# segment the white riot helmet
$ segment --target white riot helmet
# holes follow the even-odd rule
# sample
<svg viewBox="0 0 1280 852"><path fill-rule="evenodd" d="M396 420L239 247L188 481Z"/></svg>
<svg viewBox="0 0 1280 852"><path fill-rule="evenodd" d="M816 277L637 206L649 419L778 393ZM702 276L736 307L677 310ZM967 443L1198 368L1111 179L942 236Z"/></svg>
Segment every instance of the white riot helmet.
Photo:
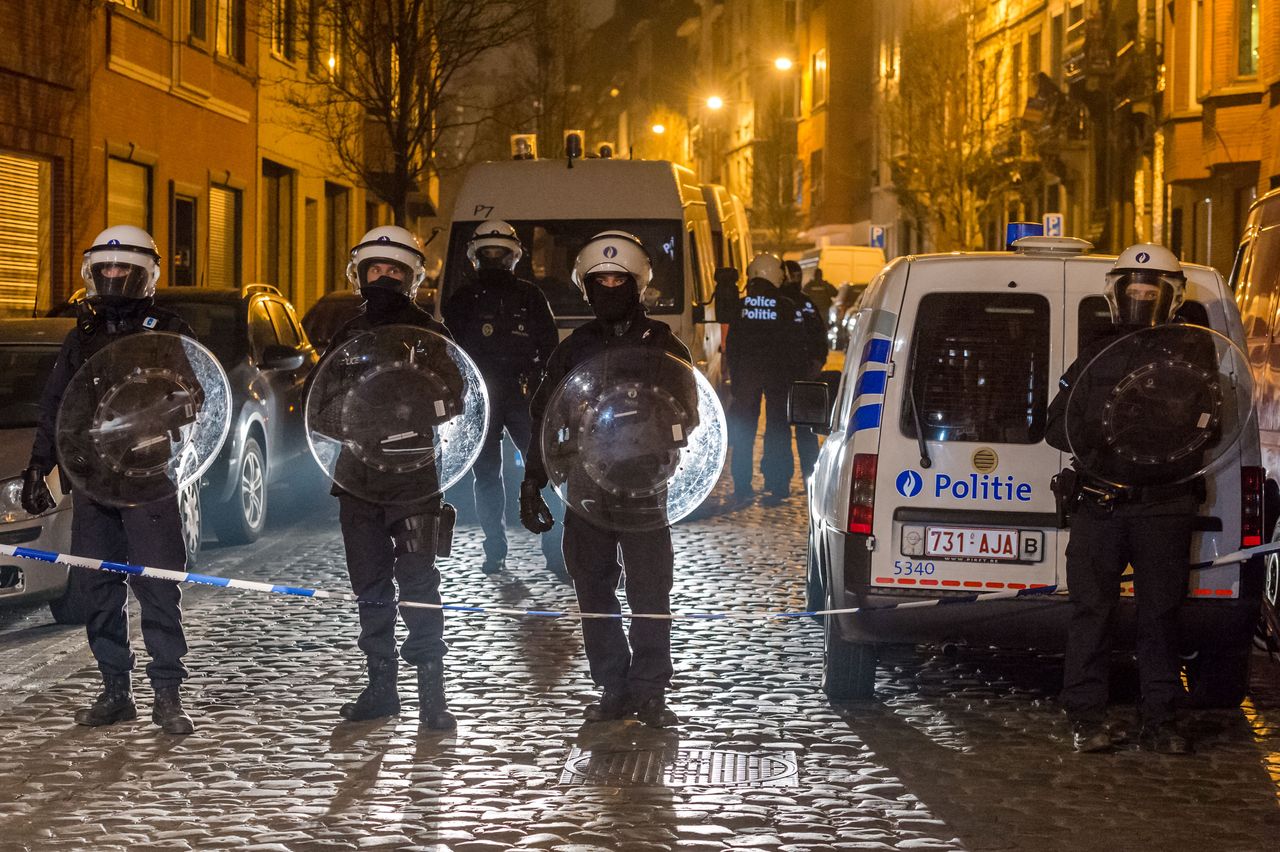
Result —
<svg viewBox="0 0 1280 852"><path fill-rule="evenodd" d="M763 252L757 254L747 267L746 276L748 281L759 278L767 281L775 287L780 287L785 279L782 261L775 254Z"/></svg>
<svg viewBox="0 0 1280 852"><path fill-rule="evenodd" d="M135 226L121 225L107 228L96 237L91 248L85 251L81 269L81 276L85 284L86 298L115 297L142 299L153 297L160 273L158 249L152 237L144 230Z"/></svg>
<svg viewBox="0 0 1280 852"><path fill-rule="evenodd" d="M505 221L496 219L482 222L476 229L467 246L466 254L474 269L478 271L483 268L513 270L523 255L523 247L513 226Z"/></svg>
<svg viewBox="0 0 1280 852"><path fill-rule="evenodd" d="M1186 279L1180 263L1174 254L1165 247L1154 244L1137 244L1126 249L1117 259L1112 269L1106 276L1105 295L1109 305L1113 323L1124 326L1152 326L1167 322L1172 318L1184 300Z"/></svg>
<svg viewBox="0 0 1280 852"><path fill-rule="evenodd" d="M573 282L581 292L584 299L588 298L586 285L588 276L597 273L611 272L629 274L634 280L641 295L653 278L652 264L648 253L638 237L624 231L611 230L599 233L584 245L576 257L571 277Z"/></svg>
<svg viewBox="0 0 1280 852"><path fill-rule="evenodd" d="M395 289L410 299L414 298L418 289L425 277L425 260L421 243L415 235L406 229L398 226L381 226L368 231L351 252L351 257L346 271L347 279L358 293L364 287L374 282L367 281L367 271L374 263L387 263L399 268L401 276ZM387 281L377 286L387 287ZM398 280L392 275L383 277Z"/></svg>

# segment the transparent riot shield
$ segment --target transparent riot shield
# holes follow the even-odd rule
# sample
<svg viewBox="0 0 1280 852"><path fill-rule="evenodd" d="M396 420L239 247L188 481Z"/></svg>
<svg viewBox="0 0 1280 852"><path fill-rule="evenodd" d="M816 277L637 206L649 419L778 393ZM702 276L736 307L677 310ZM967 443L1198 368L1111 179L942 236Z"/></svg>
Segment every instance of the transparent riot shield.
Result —
<svg viewBox="0 0 1280 852"><path fill-rule="evenodd" d="M100 503L115 506L135 506L170 497L202 476L224 444L230 424L230 388L224 370L210 351L193 338L166 332L146 332L120 337L92 356L76 373L67 387L57 416L56 443L60 467L76 489Z"/></svg>
<svg viewBox="0 0 1280 852"><path fill-rule="evenodd" d="M1065 422L1067 442L1080 470L1098 480L1119 487L1148 487L1184 483L1208 471L1231 450L1255 415L1254 386L1246 354L1227 337L1205 327L1183 324L1168 324L1135 331L1112 342L1084 365L1069 393Z"/></svg>
<svg viewBox="0 0 1280 852"><path fill-rule="evenodd" d="M600 353L577 367L557 387L549 400L539 438L550 482L569 508L597 526L617 530L656 529L675 523L693 511L713 489L723 466L726 450L725 417L718 398L705 377L686 362L662 350L640 347L626 347Z"/></svg>
<svg viewBox="0 0 1280 852"><path fill-rule="evenodd" d="M389 325L362 332L328 353L315 370L305 403L305 422L311 454L338 488L359 498L379 503L411 503L427 500L445 491L467 472L478 456L488 423L489 406L486 388L474 362L453 341L426 329L405 325Z"/></svg>

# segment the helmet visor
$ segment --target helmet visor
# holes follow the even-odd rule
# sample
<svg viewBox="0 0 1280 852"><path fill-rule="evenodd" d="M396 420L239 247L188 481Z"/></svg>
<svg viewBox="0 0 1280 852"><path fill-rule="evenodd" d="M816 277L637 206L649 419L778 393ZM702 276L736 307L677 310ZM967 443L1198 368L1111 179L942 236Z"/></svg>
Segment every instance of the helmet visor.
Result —
<svg viewBox="0 0 1280 852"><path fill-rule="evenodd" d="M1107 295L1113 321L1116 325L1136 327L1148 327L1168 322L1181 304L1185 280L1179 276L1152 270L1126 270L1110 273L1107 280Z"/></svg>
<svg viewBox="0 0 1280 852"><path fill-rule="evenodd" d="M138 265L111 261L90 264L90 276L86 282L86 294L89 298L102 297L118 297L134 299L146 298L154 293L151 271Z"/></svg>

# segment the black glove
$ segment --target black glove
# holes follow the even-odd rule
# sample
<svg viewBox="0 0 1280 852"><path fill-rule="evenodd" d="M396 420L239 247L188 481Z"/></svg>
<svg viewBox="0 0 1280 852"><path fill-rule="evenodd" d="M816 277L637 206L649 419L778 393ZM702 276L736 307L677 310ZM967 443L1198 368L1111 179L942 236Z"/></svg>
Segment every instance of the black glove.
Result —
<svg viewBox="0 0 1280 852"><path fill-rule="evenodd" d="M529 531L535 534L541 534L550 530L554 525L554 519L548 505L542 497L538 485L532 480L526 479L521 483L520 504L520 517L522 525Z"/></svg>
<svg viewBox="0 0 1280 852"><path fill-rule="evenodd" d="M27 468L23 474L23 484L20 501L25 511L34 516L42 514L54 508L56 504L39 468L33 465Z"/></svg>

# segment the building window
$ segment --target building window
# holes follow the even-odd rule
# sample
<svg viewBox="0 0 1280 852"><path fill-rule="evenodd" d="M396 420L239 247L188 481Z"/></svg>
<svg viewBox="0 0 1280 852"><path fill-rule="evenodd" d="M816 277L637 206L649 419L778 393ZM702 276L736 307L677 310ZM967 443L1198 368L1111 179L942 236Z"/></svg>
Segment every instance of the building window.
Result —
<svg viewBox="0 0 1280 852"><path fill-rule="evenodd" d="M828 56L827 51L824 47L813 54L811 64L812 90L812 101L811 106L815 108L825 103L828 97Z"/></svg>
<svg viewBox="0 0 1280 852"><path fill-rule="evenodd" d="M325 228L326 254L324 292L328 292L345 287L345 271L348 258L348 246L350 226L350 192L346 187L326 181L325 186L326 219Z"/></svg>
<svg viewBox="0 0 1280 852"><path fill-rule="evenodd" d="M244 0L217 0L216 45L216 53L241 63L245 62L245 9Z"/></svg>
<svg viewBox="0 0 1280 852"><path fill-rule="evenodd" d="M814 210L821 205L824 199L824 183L823 150L819 149L810 152L809 163L810 209Z"/></svg>
<svg viewBox="0 0 1280 852"><path fill-rule="evenodd" d="M50 282L51 238L51 165L44 161L0 152L0 232L4 235L0 242L0 314L32 314L41 295L48 299Z"/></svg>
<svg viewBox="0 0 1280 852"><path fill-rule="evenodd" d="M189 0L188 7L188 31L191 38L202 41L207 39L207 9L206 0Z"/></svg>
<svg viewBox="0 0 1280 852"><path fill-rule="evenodd" d="M286 293L291 294L293 263L293 170L265 159L262 163L262 190L263 216L262 261L261 268L266 282L276 286Z"/></svg>
<svg viewBox="0 0 1280 852"><path fill-rule="evenodd" d="M227 187L214 185L209 188L209 243L208 286L240 288L242 216L241 191Z"/></svg>
<svg viewBox="0 0 1280 852"><path fill-rule="evenodd" d="M1258 70L1260 17L1258 0L1237 0L1237 23L1238 41L1237 72L1238 76L1255 76Z"/></svg>
<svg viewBox="0 0 1280 852"><path fill-rule="evenodd" d="M170 258L170 271L168 283L174 286L194 286L196 282L198 253L197 248L197 198L174 193L170 223L171 230L169 250Z"/></svg>
<svg viewBox="0 0 1280 852"><path fill-rule="evenodd" d="M151 170L147 166L110 156L108 160L107 177L107 226L132 225L151 232L152 224L151 193Z"/></svg>
<svg viewBox="0 0 1280 852"><path fill-rule="evenodd" d="M152 20L159 20L159 4L158 0L112 0L112 2L138 13Z"/></svg>
<svg viewBox="0 0 1280 852"><path fill-rule="evenodd" d="M295 58L294 30L295 26L295 0L272 0L271 21L271 46L272 52L276 57L291 61Z"/></svg>

